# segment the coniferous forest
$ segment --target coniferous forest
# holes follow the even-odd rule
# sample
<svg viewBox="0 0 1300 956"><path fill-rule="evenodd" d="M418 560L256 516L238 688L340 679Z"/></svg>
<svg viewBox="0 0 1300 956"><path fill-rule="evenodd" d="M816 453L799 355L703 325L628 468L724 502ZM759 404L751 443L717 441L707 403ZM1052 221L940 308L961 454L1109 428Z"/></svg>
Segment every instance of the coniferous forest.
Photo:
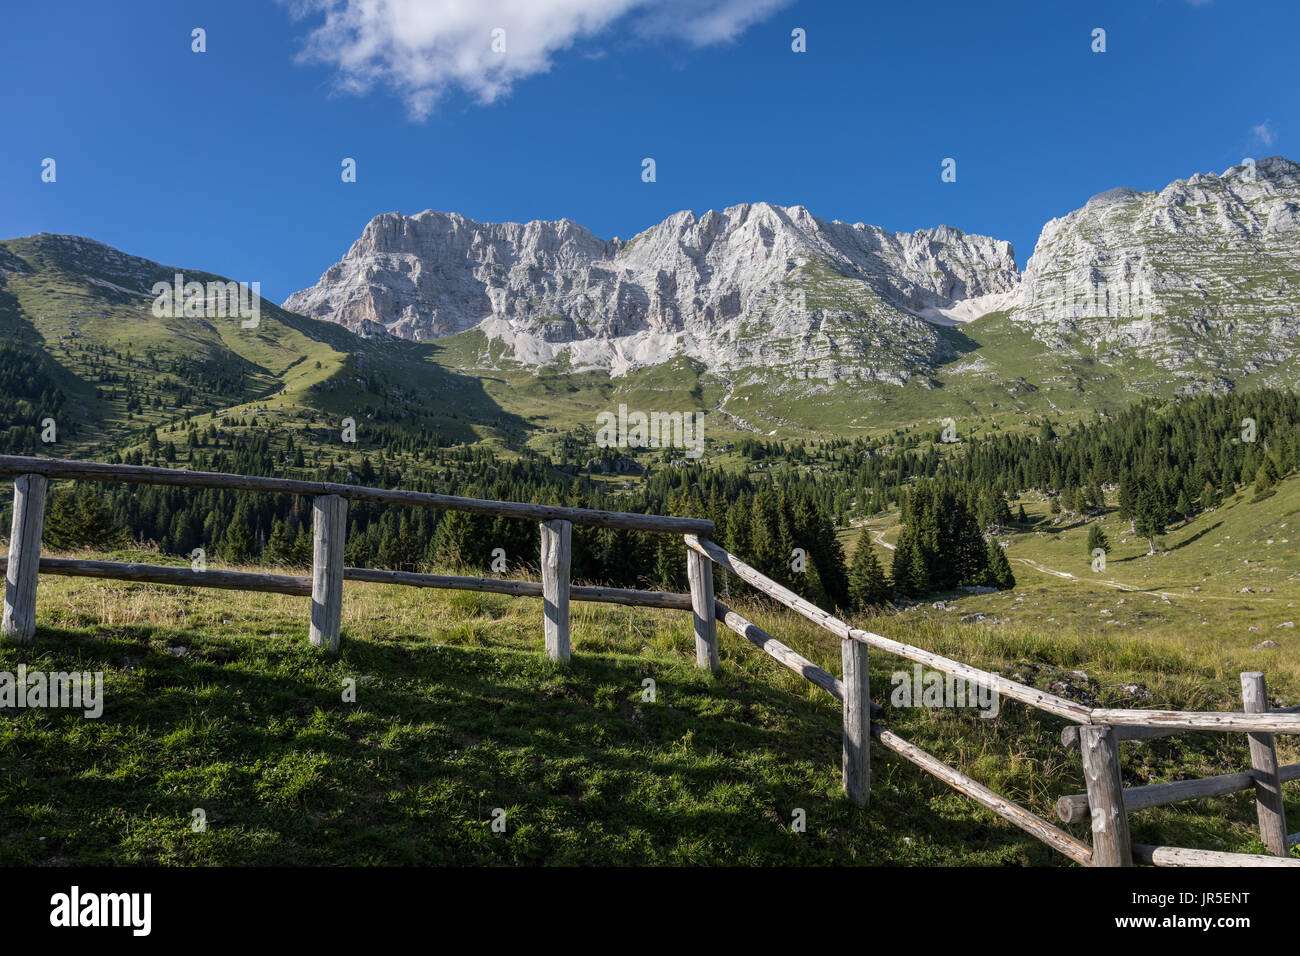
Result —
<svg viewBox="0 0 1300 956"><path fill-rule="evenodd" d="M1243 394L1139 402L1121 413L1073 425L1061 433L1046 419L1025 432L989 434L972 441L945 442L939 430L901 429L879 438L798 443L744 439L731 450L755 467L738 469L693 462L651 462L636 480L615 485L597 480L581 463L597 457L583 433L564 436L565 460L554 460L525 447L507 458L488 446L450 443L440 436L388 426L372 429L347 460L330 452L323 431L260 428L255 416L200 427L182 423L150 433L140 449L116 457L127 463L345 482L507 500L706 517L717 523L719 543L822 607L868 607L960 587L1013 588L1015 578L999 544L999 533L1025 523L1008 498L1038 494L1050 500L1053 514L1093 515L1113 509L1154 547L1171 523L1191 518L1244 486L1260 497L1300 463L1300 402L1288 391L1266 390ZM218 561L302 568L310 563L310 502L295 497L141 486L68 487L53 488L45 539L51 548L153 544L165 553L186 557L199 548ZM537 566L537 531L528 521L353 502L349 512L348 565L407 570L450 567L480 571L514 570ZM574 527L574 578L616 586L682 590L686 579L679 544L671 536L651 535L652 546L632 541L632 532ZM0 396L23 422L24 393L58 404L57 390L33 366L12 362ZM848 562L838 534L897 506L903 527L893 554L880 552L866 530L857 535L853 562Z"/></svg>

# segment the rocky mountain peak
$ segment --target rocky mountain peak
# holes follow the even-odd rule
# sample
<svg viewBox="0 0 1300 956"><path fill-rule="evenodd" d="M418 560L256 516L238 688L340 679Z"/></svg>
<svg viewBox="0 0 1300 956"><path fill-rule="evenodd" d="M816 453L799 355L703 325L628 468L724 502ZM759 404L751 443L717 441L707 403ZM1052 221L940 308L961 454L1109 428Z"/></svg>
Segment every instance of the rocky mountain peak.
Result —
<svg viewBox="0 0 1300 956"><path fill-rule="evenodd" d="M1230 168L1222 174L1203 173L1172 182L1159 191L1111 190L1093 197L1083 207L1046 224L1026 268L1012 318L1034 327L1036 336L1057 346L1074 339L1105 356L1138 349L1162 368L1188 376L1188 390L1201 387L1222 373L1245 371L1289 357L1300 322L1300 165L1279 155Z"/></svg>
<svg viewBox="0 0 1300 956"><path fill-rule="evenodd" d="M373 334L380 328L403 338L424 339L478 329L523 364L565 363L617 373L687 354L714 370L744 374L760 366L813 380L870 379L902 383L953 356L937 327L1004 310L1039 338L1064 348L1072 341L1100 354L1118 354L1137 346L1161 366L1202 381L1229 367L1287 357L1300 322L1300 165L1279 155L1171 182L1159 191L1111 188L1045 225L1022 277L1009 243L942 225L907 233L815 217L807 208L753 201L703 213L681 210L629 239L601 239L571 220L483 224L454 213L384 214L371 221L343 259L328 269L317 284L288 298L286 308Z"/></svg>
<svg viewBox="0 0 1300 956"><path fill-rule="evenodd" d="M973 297L1014 291L1018 278L1010 244L945 227L908 234L891 234L877 227L817 219L804 207L755 202L697 214L685 209L627 240L600 239L575 222L481 223L453 214L427 211L408 218L392 212L372 219L342 261L329 268L317 285L288 298L285 308L357 328L371 322L405 338L426 339L478 328L490 338L506 342L517 360L537 365L563 358L578 367L606 368L614 374L684 353L716 369L744 369L757 362L790 366L793 375L835 380L846 375L900 381L942 359L948 348L926 317Z"/></svg>

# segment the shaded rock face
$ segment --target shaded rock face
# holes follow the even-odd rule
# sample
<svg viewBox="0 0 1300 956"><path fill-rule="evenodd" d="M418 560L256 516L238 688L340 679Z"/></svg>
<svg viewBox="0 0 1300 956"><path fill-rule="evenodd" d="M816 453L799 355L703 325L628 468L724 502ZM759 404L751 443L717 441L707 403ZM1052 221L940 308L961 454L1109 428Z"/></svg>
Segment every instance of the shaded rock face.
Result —
<svg viewBox="0 0 1300 956"><path fill-rule="evenodd" d="M514 360L535 365L564 359L576 368L604 368L615 374L684 354L715 370L784 368L791 377L832 380L847 377L901 382L951 356L946 342L926 316L936 317L969 299L1013 295L1019 283L1011 244L945 227L897 235L872 226L821 221L799 206L786 208L761 203L705 213L681 212L627 241L599 239L573 221L482 224L458 215L428 211L408 218L392 212L373 219L342 261L329 268L316 286L290 296L285 308L357 329L370 322L406 339L428 339L476 328L510 346Z"/></svg>
<svg viewBox="0 0 1300 956"><path fill-rule="evenodd" d="M1049 344L1061 344L1067 339L1090 342L1102 353L1135 349L1165 370L1196 370L1205 378L1217 372L1248 372L1290 356L1300 321L1300 165L1281 157L1272 157L1216 174L1198 174L1151 193L1118 188L1093 197L1081 208L1046 224L1026 268L1012 316Z"/></svg>

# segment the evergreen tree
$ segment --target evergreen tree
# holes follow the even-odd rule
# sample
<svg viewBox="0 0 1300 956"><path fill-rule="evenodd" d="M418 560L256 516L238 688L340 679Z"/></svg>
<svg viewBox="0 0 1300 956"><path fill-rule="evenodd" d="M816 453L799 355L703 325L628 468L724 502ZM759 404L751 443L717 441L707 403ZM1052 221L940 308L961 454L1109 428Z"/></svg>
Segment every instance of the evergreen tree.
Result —
<svg viewBox="0 0 1300 956"><path fill-rule="evenodd" d="M1000 590L1009 590L1014 588L1016 584L1015 578L1008 560L1003 549L996 539L991 539L987 544L987 568L985 572L984 583L988 586L994 587Z"/></svg>
<svg viewBox="0 0 1300 956"><path fill-rule="evenodd" d="M892 577L895 588L901 595L911 597L919 595L927 584L924 563L917 552L914 534L905 527L899 538L892 557ZM918 566L918 560L920 573L919 580L914 572Z"/></svg>
<svg viewBox="0 0 1300 956"><path fill-rule="evenodd" d="M273 522L271 534L263 551L262 558L265 563L280 566L291 566L296 564L293 551L294 547L294 538L289 532L286 523L278 518Z"/></svg>
<svg viewBox="0 0 1300 956"><path fill-rule="evenodd" d="M1136 505L1132 479L1127 474L1120 482L1118 493L1117 510L1120 519L1130 521L1130 531L1136 533L1135 524Z"/></svg>
<svg viewBox="0 0 1300 956"><path fill-rule="evenodd" d="M1087 542L1087 551L1089 556L1092 556L1097 549L1101 549L1104 553L1110 553L1111 547L1108 538L1100 524L1095 523L1090 526Z"/></svg>
<svg viewBox="0 0 1300 956"><path fill-rule="evenodd" d="M1149 540L1149 554L1155 553L1155 538L1165 533L1167 514L1158 486L1154 481L1144 482L1136 495L1134 519L1134 527L1135 533Z"/></svg>
<svg viewBox="0 0 1300 956"><path fill-rule="evenodd" d="M1202 490L1199 503L1202 511L1208 511L1216 507L1218 500L1214 485L1207 481Z"/></svg>
<svg viewBox="0 0 1300 956"><path fill-rule="evenodd" d="M1105 498L1099 482L1097 480L1095 475L1090 475L1086 493L1087 507L1094 513L1102 513L1105 508Z"/></svg>
<svg viewBox="0 0 1300 956"><path fill-rule="evenodd" d="M924 595L930 591L932 587L928 569L921 550L914 544L912 548L907 575L908 586L912 595L919 597Z"/></svg>
<svg viewBox="0 0 1300 956"><path fill-rule="evenodd" d="M227 563L238 564L247 562L253 557L254 543L252 532L243 512L237 510L222 538L220 553Z"/></svg>
<svg viewBox="0 0 1300 956"><path fill-rule="evenodd" d="M74 492L62 491L51 496L43 526L43 539L53 550L64 550L80 547L111 549L126 545L130 535L114 518L102 497L91 484L81 483Z"/></svg>
<svg viewBox="0 0 1300 956"><path fill-rule="evenodd" d="M1279 480L1279 473L1271 455L1265 455L1262 463L1255 474L1255 495L1261 495L1271 489Z"/></svg>
<svg viewBox="0 0 1300 956"><path fill-rule="evenodd" d="M890 588L882 566L876 554L869 530L865 526L860 534L849 575L849 587L852 606L859 610L883 606L888 602Z"/></svg>
<svg viewBox="0 0 1300 956"><path fill-rule="evenodd" d="M434 536L433 549L433 558L438 566L453 569L479 568L482 564L476 559L480 544L478 530L475 526L474 515L459 511L448 511L443 513Z"/></svg>

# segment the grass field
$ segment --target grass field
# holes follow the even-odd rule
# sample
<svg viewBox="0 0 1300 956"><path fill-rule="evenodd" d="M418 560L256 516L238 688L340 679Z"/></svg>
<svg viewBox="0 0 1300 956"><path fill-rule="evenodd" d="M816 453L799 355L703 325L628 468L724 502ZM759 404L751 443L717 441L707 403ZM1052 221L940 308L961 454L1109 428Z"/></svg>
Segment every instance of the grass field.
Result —
<svg viewBox="0 0 1300 956"><path fill-rule="evenodd" d="M873 802L859 810L839 793L839 704L729 632L722 632L722 674L714 678L696 669L688 614L574 604L574 657L569 667L554 666L542 656L540 602L501 596L348 585L341 654L331 659L309 648L305 599L46 577L41 583L37 647L0 646L0 668L103 671L106 703L99 720L59 710L9 710L0 721L0 865L125 864L757 864L1062 865L1065 860L881 748L873 750ZM1230 642L1038 620L1030 613L996 626L960 623L958 615L930 610L861 620L872 629L1093 704L1234 710L1238 674L1256 659ZM1078 757L1059 746L1061 721L1006 700L995 719L960 710L892 709L887 722L898 733L1046 817L1058 796L1083 790ZM1251 796L1241 795L1136 814L1136 841L1260 853ZM1242 770L1249 764L1241 735L1196 734L1124 746L1126 783L1133 784ZM732 579L729 600L753 620L833 672L840 671L837 639L786 613L748 603ZM1283 647L1266 665L1275 693L1294 703L1300 688L1293 648ZM877 652L872 663L874 698L887 706L893 670L911 667ZM1019 567L1025 593L962 600L1034 601L1038 583ZM207 816L205 833L192 828L196 808ZM356 702L343 701L347 680L356 681ZM799 809L806 812L806 831L791 828ZM1295 747L1282 746L1284 763L1300 759ZM1292 819L1300 819L1300 801L1290 789ZM505 833L491 826L503 809Z"/></svg>

